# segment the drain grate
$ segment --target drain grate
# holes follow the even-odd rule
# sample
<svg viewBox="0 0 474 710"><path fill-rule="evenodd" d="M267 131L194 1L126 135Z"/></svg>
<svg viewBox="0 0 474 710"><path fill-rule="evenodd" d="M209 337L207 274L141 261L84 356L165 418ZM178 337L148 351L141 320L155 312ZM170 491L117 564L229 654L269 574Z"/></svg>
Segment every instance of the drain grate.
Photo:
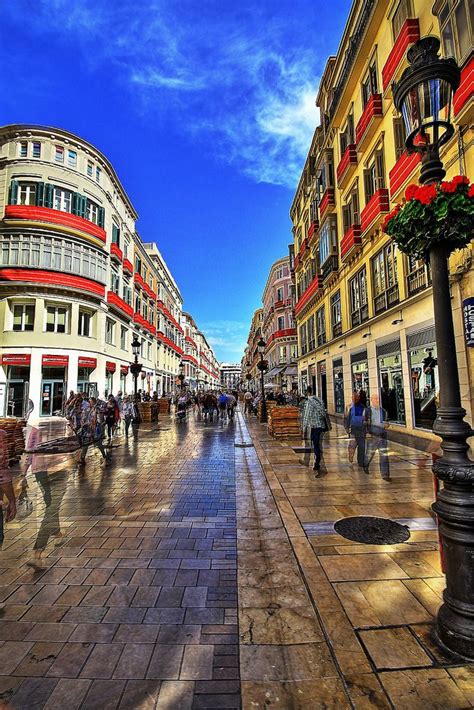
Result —
<svg viewBox="0 0 474 710"><path fill-rule="evenodd" d="M338 520L334 525L335 531L343 537L352 541L368 544L395 544L404 542L410 538L410 531L406 525L402 525L390 519L368 516L356 516Z"/></svg>

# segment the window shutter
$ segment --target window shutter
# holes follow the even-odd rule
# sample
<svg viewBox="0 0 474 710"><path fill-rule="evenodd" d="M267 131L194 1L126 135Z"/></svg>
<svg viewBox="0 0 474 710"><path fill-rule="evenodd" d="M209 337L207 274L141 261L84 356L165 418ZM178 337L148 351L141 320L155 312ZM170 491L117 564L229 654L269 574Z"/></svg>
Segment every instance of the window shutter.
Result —
<svg viewBox="0 0 474 710"><path fill-rule="evenodd" d="M53 185L46 183L44 187L44 194L43 205L48 208L52 208L53 206Z"/></svg>
<svg viewBox="0 0 474 710"><path fill-rule="evenodd" d="M44 182L40 182L36 183L36 188L35 205L38 206L43 206L44 196Z"/></svg>
<svg viewBox="0 0 474 710"><path fill-rule="evenodd" d="M371 171L368 169L364 169L363 173L364 185L365 198L366 204L370 201L373 193L372 186Z"/></svg>
<svg viewBox="0 0 474 710"><path fill-rule="evenodd" d="M16 205L18 200L18 192L19 186L17 181L16 180L12 180L10 184L9 193L9 199L8 203L11 205Z"/></svg>
<svg viewBox="0 0 474 710"><path fill-rule="evenodd" d="M72 203L72 214L77 215L79 214L79 207L81 195L77 192L73 194Z"/></svg>
<svg viewBox="0 0 474 710"><path fill-rule="evenodd" d="M384 188L385 184L384 157L383 150L377 150L376 153L376 170L377 182L376 189Z"/></svg>
<svg viewBox="0 0 474 710"><path fill-rule="evenodd" d="M104 228L105 212L104 208L103 207L99 207L98 214L98 226L102 228Z"/></svg>
<svg viewBox="0 0 474 710"><path fill-rule="evenodd" d="M348 231L351 225L350 224L350 217L349 208L346 204L342 207L343 225L343 231L345 235L347 231Z"/></svg>

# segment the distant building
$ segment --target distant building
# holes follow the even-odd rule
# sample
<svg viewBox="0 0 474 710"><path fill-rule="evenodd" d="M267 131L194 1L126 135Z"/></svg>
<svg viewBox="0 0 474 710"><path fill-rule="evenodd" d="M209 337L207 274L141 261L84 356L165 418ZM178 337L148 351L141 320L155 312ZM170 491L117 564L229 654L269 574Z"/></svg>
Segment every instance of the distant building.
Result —
<svg viewBox="0 0 474 710"><path fill-rule="evenodd" d="M238 389L241 381L242 372L242 368L240 364L221 363L220 368L220 382L222 387L228 389Z"/></svg>

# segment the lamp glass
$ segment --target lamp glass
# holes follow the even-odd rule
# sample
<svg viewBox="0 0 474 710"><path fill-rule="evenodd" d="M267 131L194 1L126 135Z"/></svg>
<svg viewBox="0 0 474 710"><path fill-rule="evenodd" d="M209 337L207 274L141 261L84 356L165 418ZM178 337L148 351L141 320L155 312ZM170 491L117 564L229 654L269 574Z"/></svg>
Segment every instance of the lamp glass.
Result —
<svg viewBox="0 0 474 710"><path fill-rule="evenodd" d="M139 355L141 346L139 341L136 335L135 334L131 344L132 350L134 356L138 356Z"/></svg>
<svg viewBox="0 0 474 710"><path fill-rule="evenodd" d="M424 127L435 126L441 122L450 122L452 87L446 80L437 78L427 79L412 87L404 98L402 105L402 112L407 134L409 135L415 132L420 132Z"/></svg>

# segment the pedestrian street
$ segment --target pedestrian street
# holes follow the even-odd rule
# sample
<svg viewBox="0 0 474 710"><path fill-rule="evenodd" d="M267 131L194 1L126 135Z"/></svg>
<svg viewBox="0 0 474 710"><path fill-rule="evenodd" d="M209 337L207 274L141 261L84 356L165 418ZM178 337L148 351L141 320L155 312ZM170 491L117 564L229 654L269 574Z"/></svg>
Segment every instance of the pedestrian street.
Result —
<svg viewBox="0 0 474 710"><path fill-rule="evenodd" d="M347 434L337 425L324 438L321 470L318 477L307 463L301 441L286 443L273 439L254 416L238 411L234 420L207 422L190 410L185 421L161 414L158 423L142 424L137 439L117 434L113 440L110 461L104 461L96 448L89 449L85 466L78 466L78 454L50 455L47 471L31 474L18 467L14 474L19 514L6 527L1 559L0 605L0 696L2 708L165 708L178 710L208 708L276 708L305 710L323 708L463 708L474 706L474 666L441 651L433 638L434 619L444 590L436 525L429 510L434 497L430 454L390 442L390 480L382 480L376 459L366 472L347 460ZM397 544L362 544L335 533L334 522L357 515L380 517L408 526L409 538ZM45 546L41 569L31 565L37 545Z"/></svg>

